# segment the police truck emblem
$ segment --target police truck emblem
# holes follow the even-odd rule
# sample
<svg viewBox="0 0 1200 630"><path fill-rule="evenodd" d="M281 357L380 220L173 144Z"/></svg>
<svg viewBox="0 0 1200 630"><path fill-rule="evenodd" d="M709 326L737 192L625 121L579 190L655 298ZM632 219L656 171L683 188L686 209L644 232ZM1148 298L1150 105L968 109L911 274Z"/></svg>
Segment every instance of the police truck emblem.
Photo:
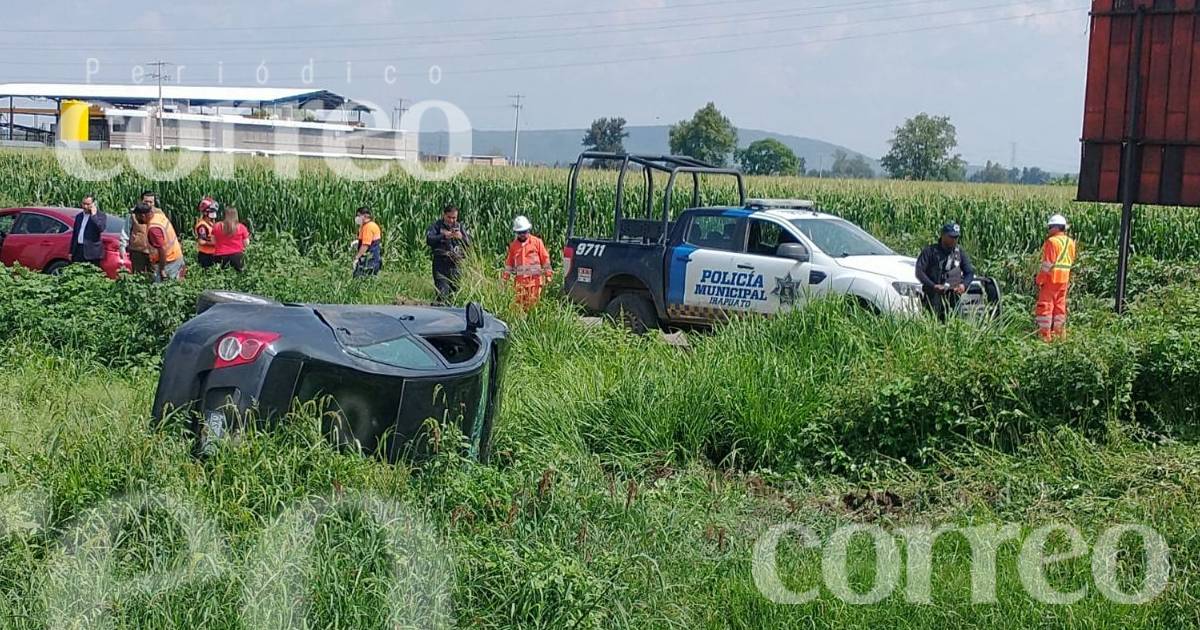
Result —
<svg viewBox="0 0 1200 630"><path fill-rule="evenodd" d="M798 281L794 280L789 272L784 278L777 277L777 287L773 289L772 294L778 297L781 305L794 305L797 298L797 290L800 285Z"/></svg>

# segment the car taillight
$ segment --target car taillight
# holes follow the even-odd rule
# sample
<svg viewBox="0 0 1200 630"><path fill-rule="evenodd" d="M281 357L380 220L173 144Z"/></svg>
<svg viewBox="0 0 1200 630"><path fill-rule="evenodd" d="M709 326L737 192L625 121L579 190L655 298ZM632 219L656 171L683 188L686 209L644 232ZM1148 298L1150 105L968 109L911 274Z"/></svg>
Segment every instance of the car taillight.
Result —
<svg viewBox="0 0 1200 630"><path fill-rule="evenodd" d="M224 335L217 343L215 348L216 360L214 365L215 369L231 367L253 363L270 344L280 338L280 334L271 332L239 331Z"/></svg>
<svg viewBox="0 0 1200 630"><path fill-rule="evenodd" d="M563 277L565 278L570 274L574 253L574 248L571 246L564 246L563 251L563 264L564 268Z"/></svg>

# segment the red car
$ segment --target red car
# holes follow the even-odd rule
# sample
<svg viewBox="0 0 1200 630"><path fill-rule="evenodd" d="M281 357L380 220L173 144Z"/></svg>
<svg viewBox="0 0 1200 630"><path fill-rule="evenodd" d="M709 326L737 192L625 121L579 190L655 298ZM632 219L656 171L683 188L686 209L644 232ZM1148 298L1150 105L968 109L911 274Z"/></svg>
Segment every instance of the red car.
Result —
<svg viewBox="0 0 1200 630"><path fill-rule="evenodd" d="M0 263L6 266L17 264L30 269L43 271L49 274L56 274L71 262L71 234L75 218L82 210L74 208L10 208L0 210ZM111 278L116 278L120 270L131 271L129 258L123 252L122 244L125 219L106 213L107 219L106 229L102 237L105 248L105 257L101 264L103 271Z"/></svg>

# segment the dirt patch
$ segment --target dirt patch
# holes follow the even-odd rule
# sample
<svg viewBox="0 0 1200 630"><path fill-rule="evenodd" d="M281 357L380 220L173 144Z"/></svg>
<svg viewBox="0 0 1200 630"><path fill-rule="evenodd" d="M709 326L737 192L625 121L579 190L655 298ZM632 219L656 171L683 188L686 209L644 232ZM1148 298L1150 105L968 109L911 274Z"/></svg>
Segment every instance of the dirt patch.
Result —
<svg viewBox="0 0 1200 630"><path fill-rule="evenodd" d="M901 512L905 502L900 496L889 490L846 493L840 497L840 506L843 511L848 514L871 517L894 516Z"/></svg>

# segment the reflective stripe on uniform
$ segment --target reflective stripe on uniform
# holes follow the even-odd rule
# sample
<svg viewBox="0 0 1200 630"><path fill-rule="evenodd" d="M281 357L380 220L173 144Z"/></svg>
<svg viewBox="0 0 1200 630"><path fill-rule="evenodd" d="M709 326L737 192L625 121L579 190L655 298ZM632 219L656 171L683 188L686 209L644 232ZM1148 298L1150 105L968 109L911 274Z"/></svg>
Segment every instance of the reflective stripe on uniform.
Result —
<svg viewBox="0 0 1200 630"><path fill-rule="evenodd" d="M526 265L517 265L509 270L510 273L514 273L518 276L538 276L543 274L546 270L539 264L530 264Z"/></svg>
<svg viewBox="0 0 1200 630"><path fill-rule="evenodd" d="M1055 243L1058 249L1058 254L1055 260L1047 271L1049 273L1051 282L1062 283L1068 282L1074 261L1073 248L1073 242L1066 234L1061 234L1052 238L1051 241Z"/></svg>
<svg viewBox="0 0 1200 630"><path fill-rule="evenodd" d="M1074 261L1070 251L1071 239L1064 235L1060 235L1053 238L1052 240L1056 240L1059 248L1059 254L1056 259L1051 268L1056 269L1071 269Z"/></svg>

